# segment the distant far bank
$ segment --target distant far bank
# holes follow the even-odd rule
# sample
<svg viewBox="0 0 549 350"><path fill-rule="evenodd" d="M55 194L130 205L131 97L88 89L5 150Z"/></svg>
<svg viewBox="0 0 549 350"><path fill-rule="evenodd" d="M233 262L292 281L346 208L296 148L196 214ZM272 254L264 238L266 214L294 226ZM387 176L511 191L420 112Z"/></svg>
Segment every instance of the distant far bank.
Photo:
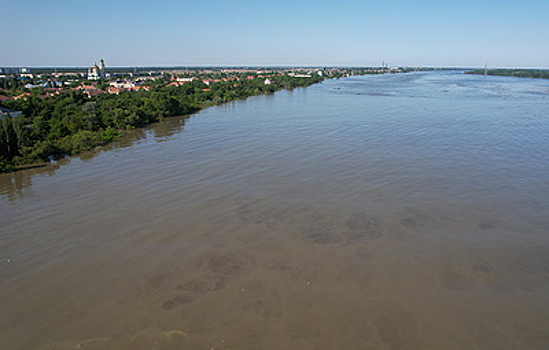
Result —
<svg viewBox="0 0 549 350"><path fill-rule="evenodd" d="M523 78L534 78L549 79L549 70L533 69L490 69L486 70L482 69L476 69L478 70L469 71L465 73L468 74L485 75L498 76L520 77Z"/></svg>
<svg viewBox="0 0 549 350"><path fill-rule="evenodd" d="M260 71L325 71L349 71L376 72L385 73L398 70L403 72L418 71L445 70L456 70L473 69L473 67L464 68L434 67L396 66L382 65L384 66L114 66L104 67L109 74L126 75L161 74L167 73L170 74L179 74L203 72L207 71L212 72L245 72L254 73ZM4 67L0 65L0 76L12 74L32 74L36 75L43 74L86 74L90 68L89 66L60 66L56 67L40 66L35 67L31 66L18 66Z"/></svg>

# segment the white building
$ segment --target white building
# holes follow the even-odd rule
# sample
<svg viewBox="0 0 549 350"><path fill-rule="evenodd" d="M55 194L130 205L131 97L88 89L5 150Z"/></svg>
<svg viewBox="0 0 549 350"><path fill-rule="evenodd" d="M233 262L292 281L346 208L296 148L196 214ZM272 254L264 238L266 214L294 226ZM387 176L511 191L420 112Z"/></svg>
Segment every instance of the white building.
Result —
<svg viewBox="0 0 549 350"><path fill-rule="evenodd" d="M87 78L90 80L106 79L109 75L106 72L105 67L105 63L103 59L101 59L100 62L99 67L95 61L94 65L88 69L88 73Z"/></svg>
<svg viewBox="0 0 549 350"><path fill-rule="evenodd" d="M136 87L137 85L135 82L131 81L113 81L109 82L109 85L118 88L122 88L126 89Z"/></svg>
<svg viewBox="0 0 549 350"><path fill-rule="evenodd" d="M196 78L192 77L189 78L185 77L177 77L176 80L178 82L191 82Z"/></svg>

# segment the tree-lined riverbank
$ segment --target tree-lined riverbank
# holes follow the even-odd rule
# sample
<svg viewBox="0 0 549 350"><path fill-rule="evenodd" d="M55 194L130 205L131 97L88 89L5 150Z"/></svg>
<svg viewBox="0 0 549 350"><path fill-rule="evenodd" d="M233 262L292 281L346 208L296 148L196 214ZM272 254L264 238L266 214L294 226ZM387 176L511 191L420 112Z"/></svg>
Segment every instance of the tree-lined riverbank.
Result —
<svg viewBox="0 0 549 350"><path fill-rule="evenodd" d="M487 75L498 76L523 77L521 78L538 78L549 79L549 70L527 69L490 69L486 71L482 69L478 69L480 70L475 70L466 72L466 74L471 74L482 75L486 73Z"/></svg>
<svg viewBox="0 0 549 350"><path fill-rule="evenodd" d="M40 162L44 162L76 154L109 143L123 134L124 130L142 127L169 117L194 113L206 107L256 95L271 93L283 89L289 89L308 86L323 80L322 76L315 74L302 76L275 75L267 79L255 76L250 79L221 80L207 84L201 80L196 80L177 86L154 83L147 88L136 91L122 91L118 94L104 94L89 97L82 91L72 91L44 99L32 94L27 98L4 102L3 105L13 110L22 111L22 115L13 117L5 117L0 120L0 172L11 171L18 166Z"/></svg>

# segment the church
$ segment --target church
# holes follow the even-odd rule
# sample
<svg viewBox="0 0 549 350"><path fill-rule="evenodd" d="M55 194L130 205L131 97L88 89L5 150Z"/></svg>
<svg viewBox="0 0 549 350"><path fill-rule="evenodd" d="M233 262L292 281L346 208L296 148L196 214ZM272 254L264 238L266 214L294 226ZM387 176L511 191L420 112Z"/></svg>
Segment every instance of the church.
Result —
<svg viewBox="0 0 549 350"><path fill-rule="evenodd" d="M99 65L99 67L95 61L94 65L88 69L88 80L93 80L104 79L108 77L106 73L105 67L105 63L103 59L101 59Z"/></svg>

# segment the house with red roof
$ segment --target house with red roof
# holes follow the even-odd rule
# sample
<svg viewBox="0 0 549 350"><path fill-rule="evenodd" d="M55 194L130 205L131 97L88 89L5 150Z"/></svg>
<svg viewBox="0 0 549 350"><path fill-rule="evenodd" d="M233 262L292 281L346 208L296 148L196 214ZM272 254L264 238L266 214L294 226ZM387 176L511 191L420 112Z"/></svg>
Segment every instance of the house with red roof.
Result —
<svg viewBox="0 0 549 350"><path fill-rule="evenodd" d="M133 87L128 89L128 91L136 91L143 90L148 91L149 89L149 87L147 86L135 86Z"/></svg>
<svg viewBox="0 0 549 350"><path fill-rule="evenodd" d="M83 84L79 86L80 89L87 90L92 90L96 89L96 86L94 85L87 85Z"/></svg>
<svg viewBox="0 0 549 350"><path fill-rule="evenodd" d="M177 87L182 85L186 83L184 82L174 81L170 83L166 86L175 86Z"/></svg>
<svg viewBox="0 0 549 350"><path fill-rule="evenodd" d="M123 90L121 89L113 86L109 86L107 89L107 93L112 94L118 94Z"/></svg>
<svg viewBox="0 0 549 350"><path fill-rule="evenodd" d="M31 94L27 92L25 92L17 96L14 96L13 99L16 100L23 98L27 98L32 95Z"/></svg>
<svg viewBox="0 0 549 350"><path fill-rule="evenodd" d="M88 97L92 97L100 95L105 93L106 92L98 89L86 89L88 90L84 90L84 92Z"/></svg>

